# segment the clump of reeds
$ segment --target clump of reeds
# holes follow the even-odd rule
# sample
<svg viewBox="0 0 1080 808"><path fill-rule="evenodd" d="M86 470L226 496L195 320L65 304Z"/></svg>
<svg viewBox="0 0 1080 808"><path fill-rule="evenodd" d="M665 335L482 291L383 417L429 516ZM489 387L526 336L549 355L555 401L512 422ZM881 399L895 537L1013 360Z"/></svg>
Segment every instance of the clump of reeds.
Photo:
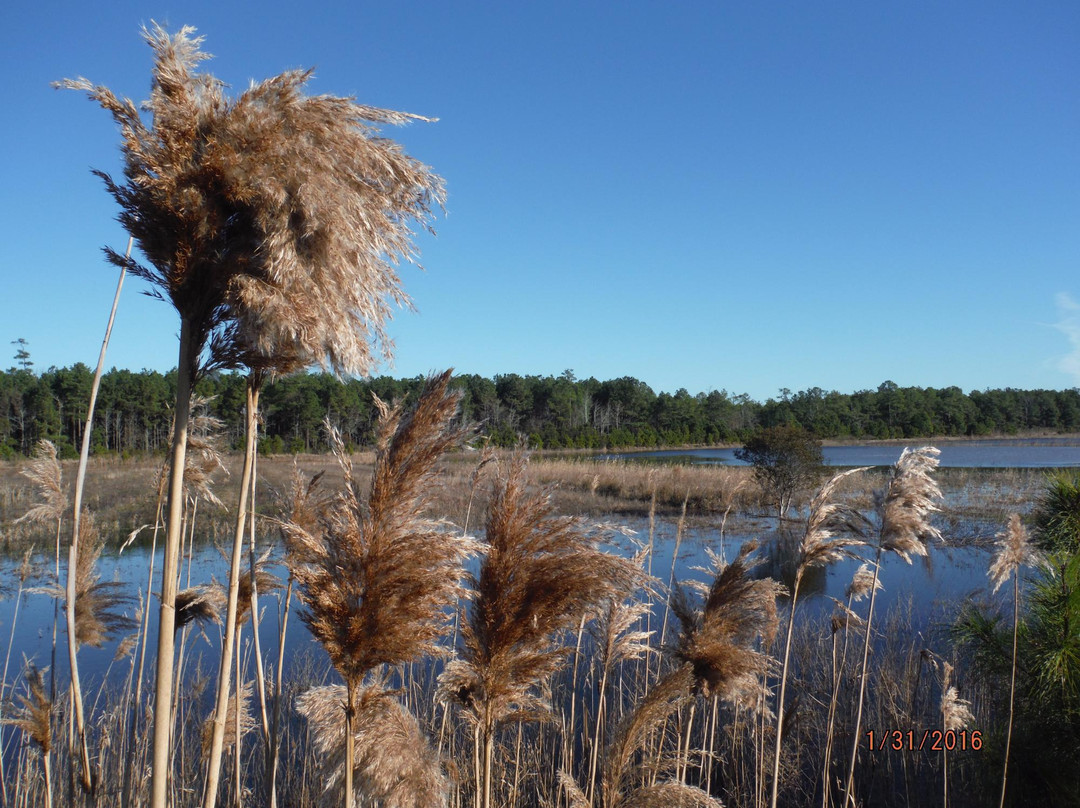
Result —
<svg viewBox="0 0 1080 808"><path fill-rule="evenodd" d="M860 740L872 627L881 561L885 552L894 552L910 565L912 555L927 556L927 542L940 536L940 531L930 523L930 515L937 510L943 493L932 475L938 465L939 450L929 446L914 450L904 449L893 468L887 487L879 498L880 527L877 536L873 573L869 586L870 599L867 616L852 748L845 788L845 802L853 799L853 785Z"/></svg>
<svg viewBox="0 0 1080 808"><path fill-rule="evenodd" d="M222 82L196 69L207 57L190 27L172 36L155 24L143 33L155 53L151 98L141 107L154 118L148 127L134 103L82 78L58 82L58 86L84 91L112 115L121 130L125 183L98 172L121 209L120 221L138 243L148 267L107 250L111 259L150 283L173 303L181 319L173 448L160 619L152 801L157 808L165 807L169 762L170 715L165 711L173 690L173 632L189 402L195 375L208 367L245 365L256 372L288 372L315 362L339 372L368 372L377 350L388 356L390 342L383 329L392 303L408 304L394 267L400 259L413 260L412 222L424 225L444 196L441 179L390 141L377 136L372 125L405 123L420 116L374 108L329 95L306 96L302 91L312 72L295 70L257 84L230 100ZM234 563L225 636L230 643L235 624L235 583L238 572ZM219 700L227 693L228 660L223 658ZM258 380L249 385L249 412L257 406ZM209 783L207 804L213 804L217 790Z"/></svg>
<svg viewBox="0 0 1080 808"><path fill-rule="evenodd" d="M605 751L602 782L602 798L599 804L606 808L662 808L666 806L684 806L688 808L719 808L720 803L700 789L675 780L658 783L647 781L632 787L635 754L646 742L649 736L658 730L677 709L692 700L694 678L691 667L685 664L661 679L620 723ZM560 771L560 782L574 808L585 808L596 801L587 797L567 773Z"/></svg>
<svg viewBox="0 0 1080 808"><path fill-rule="evenodd" d="M590 528L575 518L553 516L547 492L527 493L524 457L514 457L495 483L486 524L486 552L462 627L457 659L448 664L438 681L441 696L460 705L466 720L475 726L477 805L487 808L492 804L492 766L496 726L504 721L549 717L551 703L540 687L564 663L568 650L561 641L565 632L577 627L603 603L626 596L644 582L644 573L633 560L604 551L607 530Z"/></svg>
<svg viewBox="0 0 1080 808"><path fill-rule="evenodd" d="M463 562L477 549L474 540L425 515L425 508L433 492L435 460L462 438L462 431L452 425L460 396L449 390L450 372L430 378L414 410L407 414L402 406L390 407L376 400L380 413L378 449L368 498L361 500L348 455L337 433L330 434L345 477L344 487L323 513L284 524L288 565L304 608L300 616L329 655L332 663L345 682L344 717L344 781L346 805L351 805L356 758L354 750L357 697L373 698L374 694L360 692L364 677L379 666L398 666L439 650L437 640L444 634L451 608L464 593L461 583Z"/></svg>
<svg viewBox="0 0 1080 808"><path fill-rule="evenodd" d="M862 538L870 526L865 517L857 510L834 498L837 486L848 477L866 471L866 467L839 472L823 485L811 500L804 533L799 545L794 579L789 606L787 630L781 666L780 684L776 713L776 738L772 781L771 806L776 808L779 790L781 746L784 716L787 678L796 607L803 577L808 569L819 566L825 566L853 555L853 548L863 544Z"/></svg>
<svg viewBox="0 0 1080 808"><path fill-rule="evenodd" d="M32 740L42 752L45 798L46 808L52 808L52 771L51 760L52 738L52 717L53 703L48 695L42 672L32 663L28 663L25 675L28 691L28 695L18 694L18 705L12 716L4 719L4 723L16 727Z"/></svg>

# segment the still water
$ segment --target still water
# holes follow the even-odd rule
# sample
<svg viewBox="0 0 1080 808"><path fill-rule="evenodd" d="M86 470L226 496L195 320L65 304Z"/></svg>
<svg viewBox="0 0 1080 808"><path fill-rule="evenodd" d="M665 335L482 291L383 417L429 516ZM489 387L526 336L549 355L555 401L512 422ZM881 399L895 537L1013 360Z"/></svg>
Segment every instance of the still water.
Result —
<svg viewBox="0 0 1080 808"><path fill-rule="evenodd" d="M915 448L931 443L941 449L940 462L941 467L992 468L1059 468L1080 466L1080 438L1033 438L962 441L934 443L926 439L912 440L907 446ZM905 445L873 443L823 446L824 461L827 465L841 467L882 466L894 464ZM734 456L734 448L684 449L604 454L600 459L623 460L650 460L712 465L746 465Z"/></svg>
<svg viewBox="0 0 1080 808"><path fill-rule="evenodd" d="M881 578L884 588L878 599L882 615L895 608L907 615L918 630L930 631L959 600L986 589L990 552L979 547L932 547L928 558L916 558L911 566L892 556L883 559ZM703 526L686 529L675 555L675 524L661 520L655 528L650 570L665 587L671 578L673 555L675 581L710 581L708 549L730 561L747 539L760 540L758 573L790 582L790 557L778 548L775 531L764 521L760 530L721 537L717 527ZM14 624L8 684L18 678L24 657L43 668L51 665L53 598L35 591L21 595L18 619L14 621L15 592L9 589L0 605L0 647L6 651ZM814 570L805 578L800 596L802 618L827 620L833 597L841 600L858 562L844 561L824 570ZM98 562L102 580L122 582L122 592L131 598L124 611L134 616L141 596L146 597L149 549L133 547L119 556L105 556ZM86 647L80 650L80 673L92 693L104 679L120 684L130 673L133 658L113 660L120 635L100 649ZM324 653L314 644L298 616L299 604L294 595L286 634L284 672L287 678L293 666L314 657L321 669L329 669ZM188 675L200 664L204 673L216 672L221 646L220 628L212 624L187 630ZM261 617L260 634L263 656L276 667L279 629L283 608L283 591L260 594ZM227 579L227 564L215 547L203 547L192 558L191 585ZM649 543L647 519L629 517L620 521L637 534L633 539L621 539L623 553L638 549L630 542ZM64 616L61 609L55 666L60 681L68 680ZM157 600L152 594L146 666L146 677L152 672L156 643ZM14 560L0 561L0 579L10 584L17 580ZM154 593L160 588L161 551L155 557L155 576L151 588ZM663 605L654 605L654 626L663 620ZM244 628L244 643L251 641L250 621ZM273 571L284 578L286 571L278 566Z"/></svg>

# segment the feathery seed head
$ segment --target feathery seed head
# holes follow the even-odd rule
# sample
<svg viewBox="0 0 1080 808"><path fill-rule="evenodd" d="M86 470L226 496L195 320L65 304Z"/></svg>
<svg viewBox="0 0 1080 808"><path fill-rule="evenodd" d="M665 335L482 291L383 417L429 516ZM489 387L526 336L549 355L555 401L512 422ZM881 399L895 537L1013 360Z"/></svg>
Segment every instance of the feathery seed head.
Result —
<svg viewBox="0 0 1080 808"><path fill-rule="evenodd" d="M946 730L959 730L971 724L974 719L970 707L970 702L959 698L956 686L949 686L941 698L941 710Z"/></svg>
<svg viewBox="0 0 1080 808"><path fill-rule="evenodd" d="M62 482L62 473L55 445L49 440L39 440L34 449L33 459L21 473L37 487L40 501L15 522L53 523L59 521L67 507L67 501Z"/></svg>
<svg viewBox="0 0 1080 808"><path fill-rule="evenodd" d="M671 598L671 608L680 621L681 629L674 654L676 658L692 666L696 686L707 696L715 693L728 702L741 704L751 709L757 704L759 677L771 669L772 657L757 648L758 640L766 648L772 643L779 625L776 600L785 588L773 579L753 580L748 575L755 563L752 555L757 547L757 542L745 542L735 560L723 567L717 567L713 582L703 603L695 603L685 587L677 586Z"/></svg>
<svg viewBox="0 0 1080 808"><path fill-rule="evenodd" d="M222 621L222 611L226 604L226 595L222 587L216 583L191 587L177 592L175 606L176 610L175 625L176 631L193 622L213 622L220 625Z"/></svg>
<svg viewBox="0 0 1080 808"><path fill-rule="evenodd" d="M904 449L896 464L881 505L882 521L880 538L882 549L894 551L910 564L912 555L926 556L927 552L925 542L940 537L939 531L930 525L929 515L939 509L936 503L942 498L942 492L931 474L938 467L940 451L932 446L914 450Z"/></svg>
<svg viewBox="0 0 1080 808"><path fill-rule="evenodd" d="M347 475L345 489L329 504L320 504L314 487L298 487L293 509L298 520L283 524L287 551L286 560L304 608L301 616L346 682L357 684L367 672L382 664L397 665L439 650L437 640L444 632L453 606L462 592L463 562L478 549L474 540L423 514L434 491L434 464L445 451L459 442L463 432L452 425L460 396L449 390L450 372L429 379L414 410L407 414L401 406L381 408L378 448L369 496L361 502L340 437L335 440L335 450Z"/></svg>
<svg viewBox="0 0 1080 808"><path fill-rule="evenodd" d="M354 739L354 785L358 798L389 808L444 808L449 787L438 760L414 717L390 694L376 687L361 687L355 699L355 714L352 720ZM345 709L346 688L338 685L313 688L300 695L296 702L297 711L309 721L318 755L325 767L325 792L333 802L339 802L344 786Z"/></svg>
<svg viewBox="0 0 1080 808"><path fill-rule="evenodd" d="M202 39L186 26L172 36L155 23L143 33L155 56L151 95L143 107L152 117L148 127L134 103L84 79L61 81L55 86L83 91L110 113L121 129L125 182L98 172L121 209L120 221L135 238L150 266L143 266L108 250L110 259L129 268L169 298L194 331L200 348L209 343L212 364L287 372L315 362L340 374L370 372L379 354L389 357L392 346L383 328L393 303L408 305L395 269L400 260L414 261L413 222L424 228L445 197L442 179L376 132L377 125L400 125L423 117L360 105L347 98L303 94L312 71L292 70L253 85L235 98L226 96L223 83L197 68L209 56L201 51Z"/></svg>
<svg viewBox="0 0 1080 808"><path fill-rule="evenodd" d="M1027 529L1023 526L1019 514L1010 514L1009 523L1005 531L997 535L998 550L988 571L989 576L993 582L993 592L996 593L1003 583L1022 566L1036 566L1040 563L1041 555L1030 538Z"/></svg>
<svg viewBox="0 0 1080 808"><path fill-rule="evenodd" d="M46 755L50 752L52 743L51 718L53 703L49 698L42 671L31 662L26 662L25 679L29 693L25 695L20 693L17 697L18 704L12 716L3 718L3 723L17 727L37 744Z"/></svg>
<svg viewBox="0 0 1080 808"><path fill-rule="evenodd" d="M865 471L868 467L848 470L834 475L816 494L810 504L805 533L800 545L798 566L802 569L829 564L852 555L851 548L864 544L862 540L870 525L860 511L832 499L839 482L850 476Z"/></svg>
<svg viewBox="0 0 1080 808"><path fill-rule="evenodd" d="M460 658L449 664L439 680L441 697L461 703L471 721L483 710L496 722L511 717L538 717L547 711L548 694L536 689L562 665L567 650L561 643L563 633L576 627L608 600L621 600L647 580L636 561L603 550L610 531L588 526L578 519L554 516L547 492L526 493L525 456L518 455L496 482L489 508L486 531L486 552L462 628Z"/></svg>
<svg viewBox="0 0 1080 808"><path fill-rule="evenodd" d="M853 575L852 579L847 588L845 594L855 602L861 601L870 595L872 590L879 591L883 589L883 585L880 580L870 568L867 563L862 563Z"/></svg>
<svg viewBox="0 0 1080 808"><path fill-rule="evenodd" d="M97 564L104 546L102 537L90 512L84 510L80 519L79 534L80 550L77 561L75 575L75 634L77 644L101 647L110 637L134 627L135 622L119 609L134 600L132 596L123 594L124 584L117 582L102 582L97 571Z"/></svg>

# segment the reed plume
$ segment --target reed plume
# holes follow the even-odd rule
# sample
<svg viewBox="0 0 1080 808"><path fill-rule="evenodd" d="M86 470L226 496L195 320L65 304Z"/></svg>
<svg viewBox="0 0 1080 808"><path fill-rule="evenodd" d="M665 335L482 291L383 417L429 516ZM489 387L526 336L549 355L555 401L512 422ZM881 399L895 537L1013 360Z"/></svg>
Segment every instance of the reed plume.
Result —
<svg viewBox="0 0 1080 808"><path fill-rule="evenodd" d="M148 127L134 103L82 78L59 82L57 86L83 91L110 113L121 130L125 182L121 183L98 171L120 208L119 219L138 244L148 263L143 265L107 249L109 258L142 278L174 305L181 319L175 435L171 469L159 647L152 795L153 808L165 808L170 728L166 707L172 696L173 631L180 530L181 473L185 466L188 404L194 377L200 368L246 365L256 371L286 372L314 362L340 373L369 371L377 353L389 356L390 344L383 327L392 303L407 304L394 266L401 260L414 260L411 223L424 225L445 196L440 178L389 140L376 136L374 125L407 123L420 117L374 108L333 96L306 96L302 91L312 71L290 71L254 85L234 99L227 98L222 82L196 69L208 56L200 50L202 40L187 26L172 36L156 24L143 32L155 55L151 96L143 107L153 118ZM234 631L235 611L230 607L225 636Z"/></svg>
<svg viewBox="0 0 1080 808"><path fill-rule="evenodd" d="M223 745L228 748L237 746L238 738L238 730L240 740L257 725L251 709L251 703L253 692L253 682L245 682L238 687L239 699L236 691L231 695L227 707ZM213 739L214 719L211 715L203 722L201 734L202 752L204 757L209 755Z"/></svg>
<svg viewBox="0 0 1080 808"><path fill-rule="evenodd" d="M32 483L38 495L38 502L19 518L16 523L28 522L35 523L59 523L67 507L67 496L62 483L62 473L55 445L49 440L39 440L35 447L32 461L25 466L21 473Z"/></svg>
<svg viewBox="0 0 1080 808"><path fill-rule="evenodd" d="M362 679L381 665L396 666L439 651L437 641L445 632L452 607L465 592L461 583L464 561L478 549L474 540L423 514L434 492L434 464L444 452L462 439L463 431L452 424L460 396L449 389L450 371L429 379L414 410L407 413L402 405L391 407L376 399L380 415L375 465L367 501L361 501L351 463L339 435L331 429L333 448L345 477L344 488L313 524L310 513L301 521L284 524L287 551L286 560L304 607L300 616L316 639L322 644L345 684L345 758L355 763L353 722ZM350 806L353 795L353 765L344 766L345 803Z"/></svg>
<svg viewBox="0 0 1080 808"><path fill-rule="evenodd" d="M1009 577L1013 578L1013 592L1014 610L1008 722L999 806L1004 808L1014 720L1015 694L1018 654L1019 616L1019 571L1021 566L1037 566L1042 562L1042 556L1031 541L1026 529L1022 524L1019 514L1010 514L1009 524L1005 531L998 535L998 550L988 571L995 593Z"/></svg>
<svg viewBox="0 0 1080 808"><path fill-rule="evenodd" d="M486 525L486 553L478 576L473 581L474 597L462 622L459 655L438 678L441 697L459 703L467 720L474 725L481 763L477 778L477 804L489 808L491 802L494 731L500 722L550 717L550 702L540 686L564 663L568 650L560 640L605 602L624 597L644 582L644 573L633 560L603 551L607 531L592 529L573 518L555 517L547 493L526 493L525 457L518 455L495 483Z"/></svg>
<svg viewBox="0 0 1080 808"><path fill-rule="evenodd" d="M60 585L60 550L63 515L69 506L66 492L63 485L61 465L58 460L56 447L51 441L41 440L36 444L32 461L22 470L22 474L35 486L39 501L17 520L16 524L23 522L55 525L55 552L54 583L58 589ZM57 639L57 630L59 619L59 606L63 595L57 591L54 595L50 666L50 696L55 699L56 688L55 681ZM0 690L6 689L7 660L6 659ZM17 599L15 616L17 619L19 602ZM0 760L0 774L3 770L3 762Z"/></svg>
<svg viewBox="0 0 1080 808"><path fill-rule="evenodd" d="M862 538L870 526L865 517L857 510L834 499L835 489L846 477L866 471L867 466L838 473L822 486L811 501L804 534L800 544L788 615L786 636L781 667L780 684L776 713L776 732L770 808L776 808L779 790L779 776L787 678L796 607L801 583L805 572L812 567L828 565L841 559L854 556L852 548L863 544Z"/></svg>
<svg viewBox="0 0 1080 808"><path fill-rule="evenodd" d="M3 723L16 727L34 742L42 751L45 797L45 807L52 808L52 771L51 767L52 727L51 723L53 704L47 693L42 672L32 663L27 663L25 678L29 693L25 695L20 693L17 697L18 705L12 716L3 719Z"/></svg>
<svg viewBox="0 0 1080 808"><path fill-rule="evenodd" d="M225 594L220 585L216 584L193 586L179 591L176 598L176 622L174 630L178 631L185 626L192 623L204 623L211 622L221 625L222 621L222 611L225 605Z"/></svg>
<svg viewBox="0 0 1080 808"><path fill-rule="evenodd" d="M872 576L868 585L870 598L867 617L852 749L847 778L845 782L845 804L853 800L854 774L858 755L873 619L882 555L887 551L895 553L910 565L912 555L927 556L927 544L931 539L940 538L940 533L930 522L930 515L938 510L937 502L942 498L942 493L932 474L939 464L939 449L927 446L916 450L904 449L894 467L886 490L877 498L880 522Z"/></svg>
<svg viewBox="0 0 1080 808"><path fill-rule="evenodd" d="M674 658L692 669L694 690L707 698L714 695L731 704L755 709L760 688L760 677L766 674L774 663L773 657L757 647L768 648L775 638L779 623L776 600L784 591L782 584L771 579L753 580L749 574L755 563L753 555L758 543L750 541L744 543L735 559L725 566L717 556L712 556L715 574L702 602L697 602L687 586L677 585L671 599L671 609L679 620L681 628L673 653Z"/></svg>
<svg viewBox="0 0 1080 808"><path fill-rule="evenodd" d="M104 546L103 538L97 528L92 514L84 510L80 522L80 547L75 574L75 597L74 604L75 626L75 639L77 646L87 645L98 648L118 633L132 629L136 622L120 610L133 600L132 596L123 594L125 584L114 581L102 581L96 567Z"/></svg>
<svg viewBox="0 0 1080 808"><path fill-rule="evenodd" d="M353 695L354 716L351 720L354 750L355 788L373 802L387 808L434 808L445 805L449 786L438 759L414 716L406 710L394 696L377 686L360 687ZM308 720L315 743L315 751L324 763L325 789L331 800L340 801L346 778L343 750L347 723L343 705L349 700L344 686L327 686L310 689L297 698L297 711Z"/></svg>

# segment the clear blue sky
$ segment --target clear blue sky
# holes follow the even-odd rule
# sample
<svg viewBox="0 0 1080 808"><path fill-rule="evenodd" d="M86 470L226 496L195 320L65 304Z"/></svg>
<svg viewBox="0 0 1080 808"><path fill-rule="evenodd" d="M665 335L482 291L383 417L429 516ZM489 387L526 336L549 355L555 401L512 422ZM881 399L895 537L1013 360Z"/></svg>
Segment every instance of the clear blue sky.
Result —
<svg viewBox="0 0 1080 808"><path fill-rule="evenodd" d="M49 81L81 75L139 101L148 94L151 53L139 36L141 24L195 25L214 57L205 67L236 88L292 67L316 67L312 91L356 96L361 102L439 117L441 121L388 132L447 179L449 213L421 243L426 272L406 267L402 276L420 314L399 313L390 330L398 346L393 374L409 376L453 365L459 372L636 376L660 391L725 389L763 400L782 388L854 391L892 380L903 386L1069 388L1080 383L1080 3L1062 2L730 2L726 3L434 2L265 3L259 8L224 2L45 2L4 9L3 182L0 192L1 340L27 339L36 368L95 362L116 277L101 257L100 246L125 247L114 204L89 169L119 173L118 136L109 116L77 93L50 90ZM143 296L136 281L125 288L108 362L119 367L169 369L176 363L178 321L171 307Z"/></svg>

